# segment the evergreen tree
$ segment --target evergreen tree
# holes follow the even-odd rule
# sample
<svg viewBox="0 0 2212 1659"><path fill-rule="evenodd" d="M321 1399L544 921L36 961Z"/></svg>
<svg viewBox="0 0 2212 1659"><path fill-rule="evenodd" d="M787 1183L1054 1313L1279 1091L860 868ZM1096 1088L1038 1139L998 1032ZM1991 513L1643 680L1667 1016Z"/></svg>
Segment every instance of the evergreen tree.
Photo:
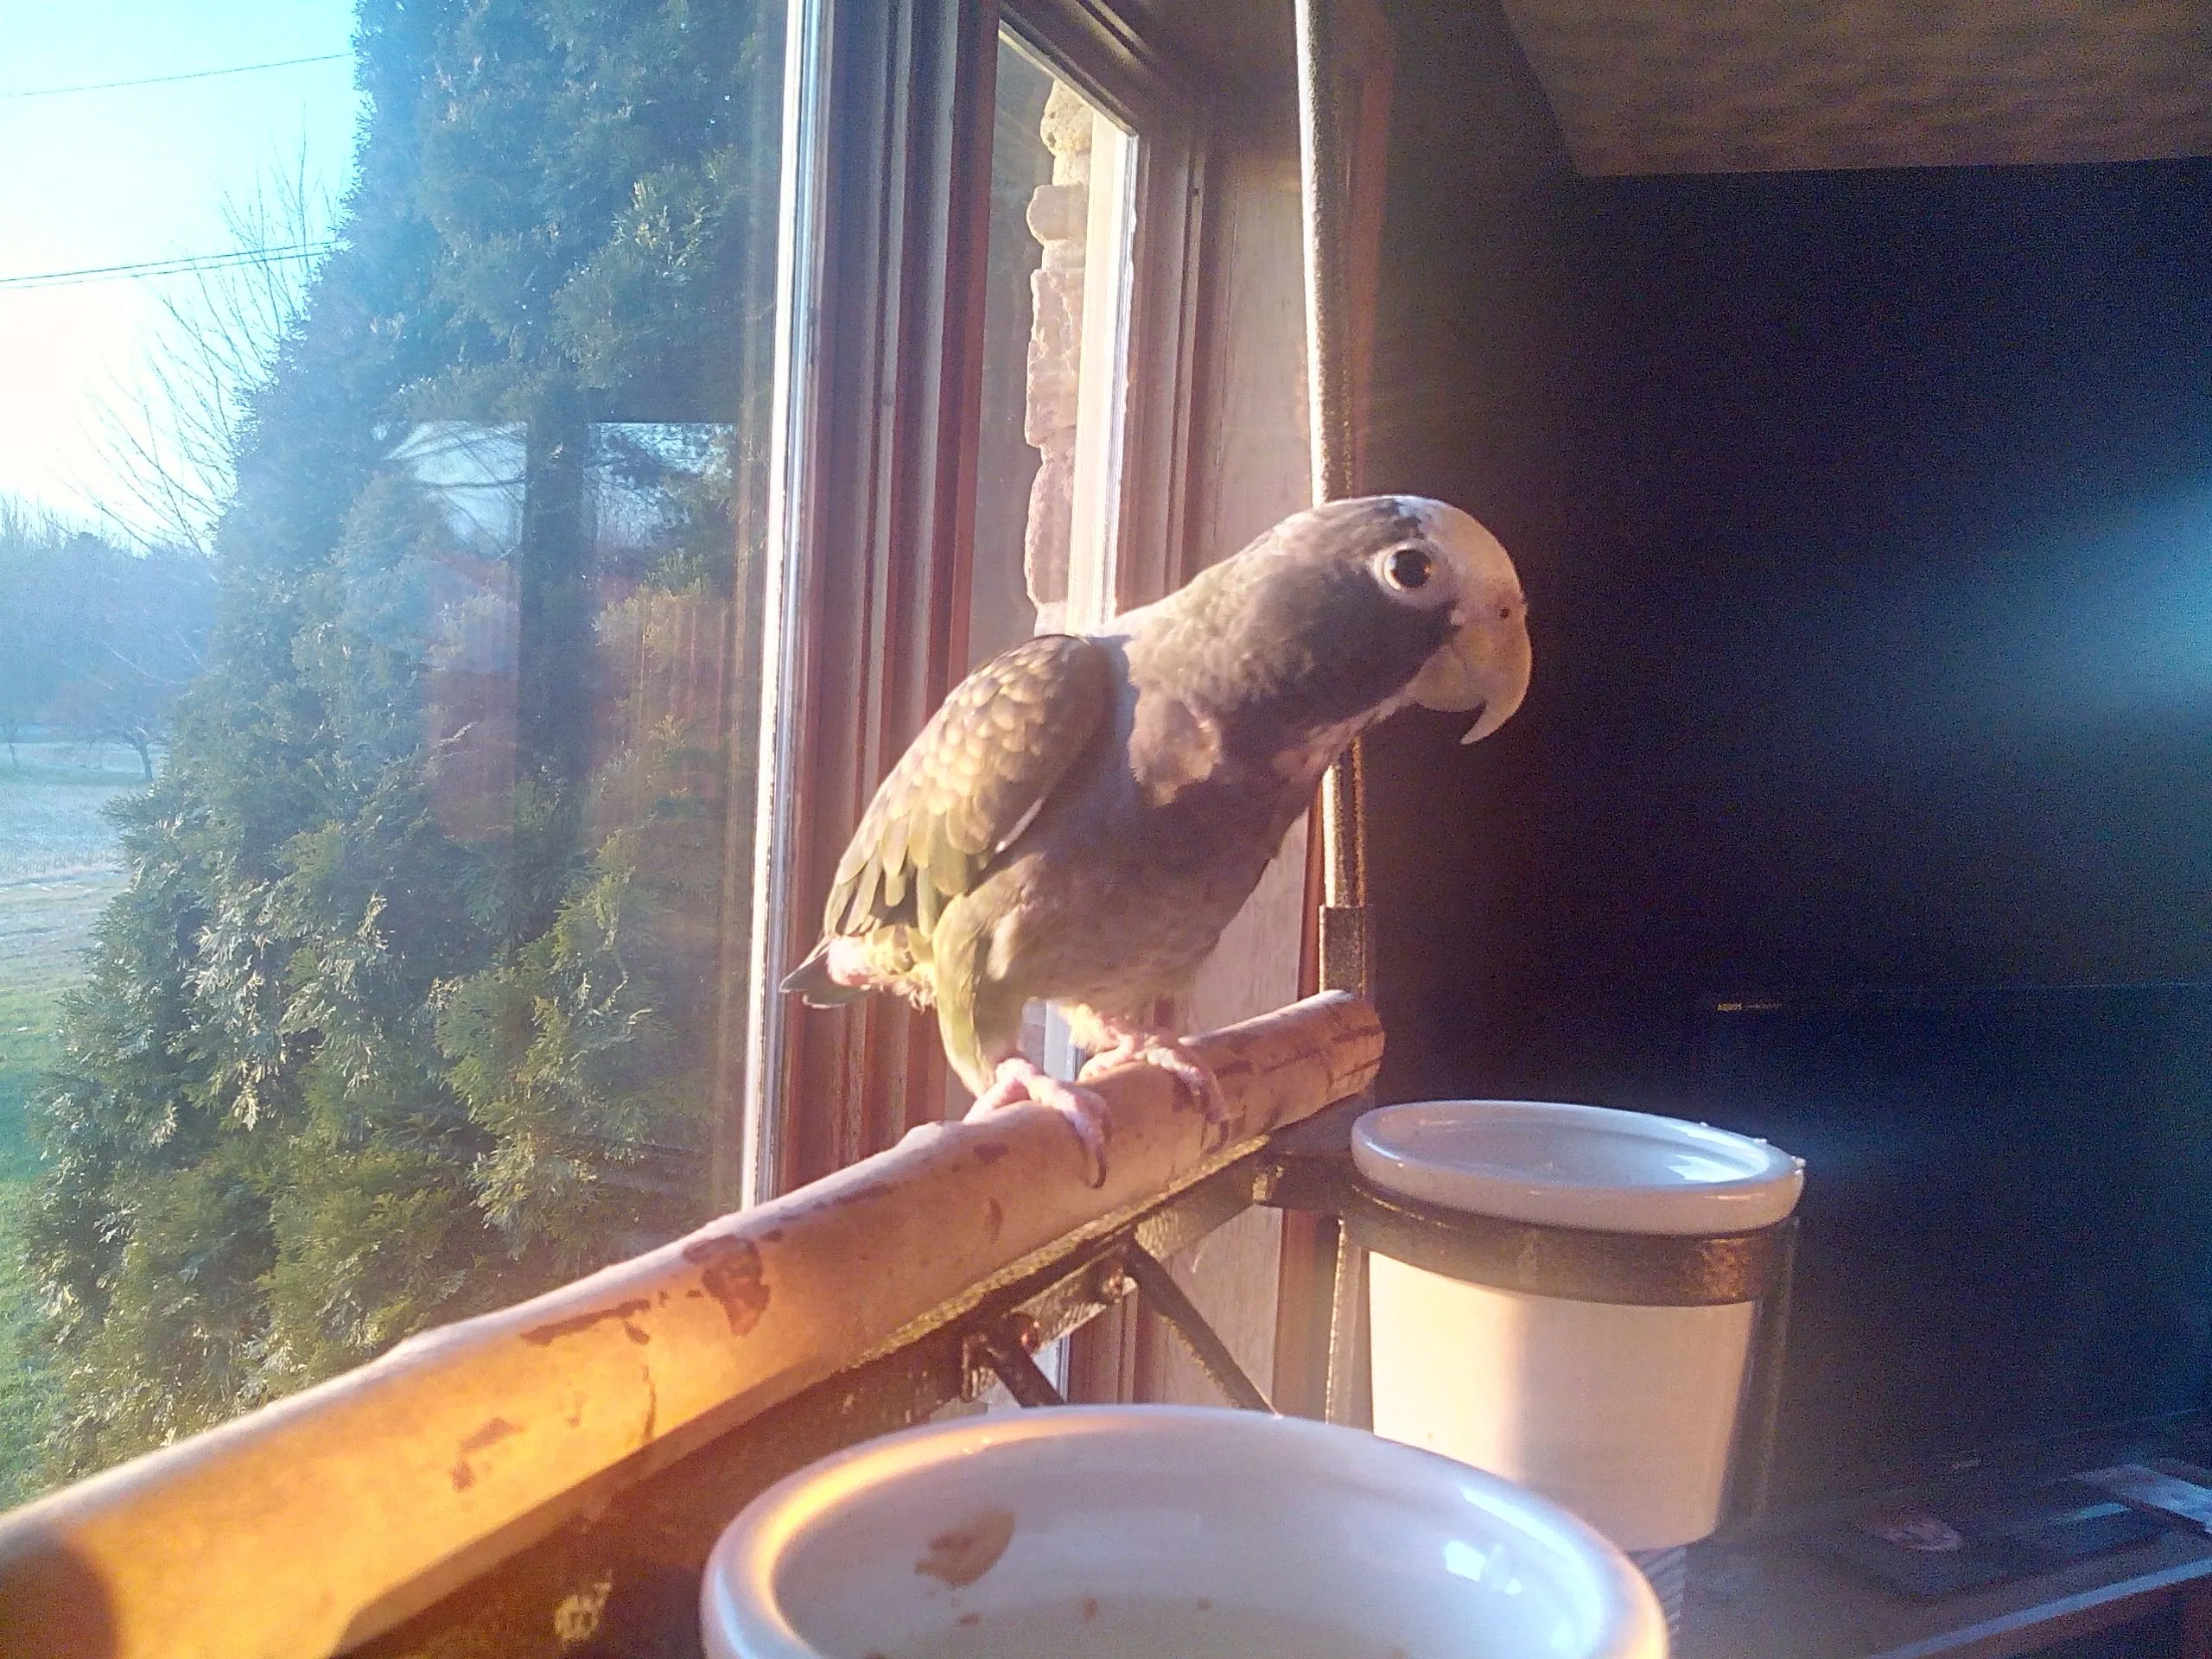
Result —
<svg viewBox="0 0 2212 1659"><path fill-rule="evenodd" d="M704 1201L706 1116L732 767L725 747L753 662L737 522L758 478L772 223L775 44L764 6L664 0L363 0L356 44L368 112L341 240L252 401L216 543L221 591L205 671L177 704L162 775L118 814L130 883L103 919L90 978L69 1002L63 1063L41 1090L34 1124L46 1160L27 1232L67 1383L60 1474L107 1463L359 1362L417 1328L514 1300L695 1221Z"/></svg>

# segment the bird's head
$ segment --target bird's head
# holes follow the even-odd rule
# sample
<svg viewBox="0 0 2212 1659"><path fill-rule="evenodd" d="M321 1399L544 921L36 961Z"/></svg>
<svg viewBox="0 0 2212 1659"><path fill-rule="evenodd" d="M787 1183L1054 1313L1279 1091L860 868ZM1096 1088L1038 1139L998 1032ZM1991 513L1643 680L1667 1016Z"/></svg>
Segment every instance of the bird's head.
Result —
<svg viewBox="0 0 2212 1659"><path fill-rule="evenodd" d="M1294 515L1255 543L1242 572L1223 574L1250 596L1251 638L1289 647L1266 652L1281 670L1305 682L1330 712L1416 703L1433 709L1475 715L1466 743L1493 733L1517 709L1527 690L1532 665L1526 602L1512 562L1496 537L1464 511L1427 497L1393 495L1342 499Z"/></svg>
<svg viewBox="0 0 2212 1659"><path fill-rule="evenodd" d="M1518 709L1529 687L1532 661L1526 601L1510 557L1495 537L1468 513L1446 503L1420 496L1373 498L1397 510L1380 516L1397 522L1376 538L1383 542L1365 560L1371 579L1390 605L1448 617L1449 632L1406 686L1408 700L1434 710L1475 714L1475 721L1461 741L1469 744L1497 730Z"/></svg>
<svg viewBox="0 0 2212 1659"><path fill-rule="evenodd" d="M1238 708L1321 734L1359 724L1410 702L1475 717L1464 741L1487 736L1516 712L1528 689L1531 663L1526 603L1511 561L1496 538L1465 512L1426 497L1398 495L1340 499L1293 515L1164 601L1117 619L1114 632L1129 639L1130 667L1138 682L1166 689L1192 709L1215 715Z"/></svg>

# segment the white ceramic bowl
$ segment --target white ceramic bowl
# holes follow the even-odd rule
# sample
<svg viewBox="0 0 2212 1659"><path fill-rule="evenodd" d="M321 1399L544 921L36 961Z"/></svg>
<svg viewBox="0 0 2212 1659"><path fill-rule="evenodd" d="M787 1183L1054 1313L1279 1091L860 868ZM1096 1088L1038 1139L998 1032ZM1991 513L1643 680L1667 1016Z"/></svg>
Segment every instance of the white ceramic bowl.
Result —
<svg viewBox="0 0 2212 1659"><path fill-rule="evenodd" d="M1457 1100L1413 1103L1368 1111L1353 1126L1352 1151L1356 1168L1369 1181L1411 1198L1471 1213L1550 1225L1642 1234L1700 1234L1751 1230L1779 1221L1793 1211L1803 1184L1802 1161L1761 1141L1684 1120L1587 1105L1512 1100Z"/></svg>
<svg viewBox="0 0 2212 1659"><path fill-rule="evenodd" d="M1140 1406L1056 1408L959 1420L872 1440L810 1466L756 1498L724 1534L709 1559L701 1596L706 1650L716 1659L915 1659L1055 1655L1077 1659L1255 1656L1293 1659L1665 1659L1665 1624L1649 1586L1622 1554L1565 1510L1495 1476L1352 1429L1226 1409Z"/></svg>

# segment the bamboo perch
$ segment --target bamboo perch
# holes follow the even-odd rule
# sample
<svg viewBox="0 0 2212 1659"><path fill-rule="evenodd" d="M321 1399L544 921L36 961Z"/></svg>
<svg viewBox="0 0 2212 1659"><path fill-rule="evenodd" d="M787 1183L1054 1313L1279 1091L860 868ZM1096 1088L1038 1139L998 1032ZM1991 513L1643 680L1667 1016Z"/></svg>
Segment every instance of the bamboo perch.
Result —
<svg viewBox="0 0 2212 1659"><path fill-rule="evenodd" d="M1370 1007L1331 993L1192 1041L1220 1078L1232 1119L1228 1146L1209 1152L1203 1118L1182 1087L1156 1068L1133 1064L1100 1080L1114 1121L1105 1185L1093 1190L1068 1126L1044 1107L1017 1106L984 1123L932 1125L838 1174L512 1308L421 1334L353 1372L0 1516L0 1651L10 1656L222 1657L332 1654L380 1633L624 1485L836 1372L898 1345L934 1313L1069 1235L1103 1230L1217 1168L1256 1137L1358 1091L1379 1066L1383 1036Z"/></svg>

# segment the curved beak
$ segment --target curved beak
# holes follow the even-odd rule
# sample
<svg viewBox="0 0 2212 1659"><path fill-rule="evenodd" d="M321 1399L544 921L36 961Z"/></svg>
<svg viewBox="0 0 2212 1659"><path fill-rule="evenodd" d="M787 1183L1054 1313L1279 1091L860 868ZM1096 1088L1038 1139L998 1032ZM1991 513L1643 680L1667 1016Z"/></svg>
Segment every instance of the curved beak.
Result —
<svg viewBox="0 0 2212 1659"><path fill-rule="evenodd" d="M1412 701L1429 709L1450 712L1475 712L1475 722L1460 741L1471 744L1498 729L1520 706L1529 687L1532 661L1526 608L1517 594L1510 605L1485 607L1484 613L1462 624L1425 664L1407 689Z"/></svg>

